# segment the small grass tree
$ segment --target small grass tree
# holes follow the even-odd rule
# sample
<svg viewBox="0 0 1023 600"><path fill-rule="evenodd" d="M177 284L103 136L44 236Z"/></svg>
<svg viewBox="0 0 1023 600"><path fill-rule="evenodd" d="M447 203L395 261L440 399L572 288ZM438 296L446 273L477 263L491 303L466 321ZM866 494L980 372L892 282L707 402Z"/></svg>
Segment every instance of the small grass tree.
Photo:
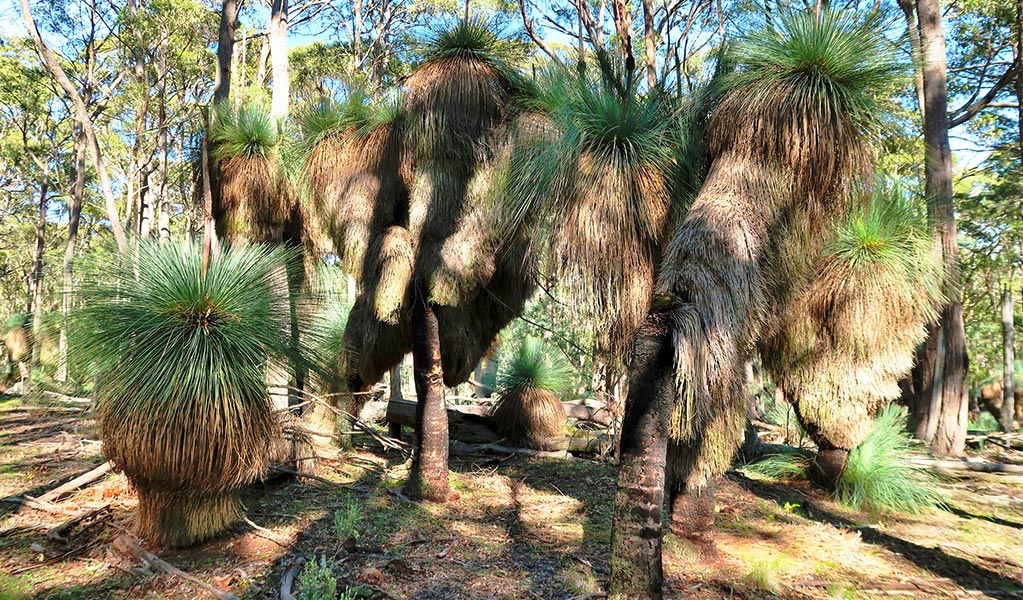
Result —
<svg viewBox="0 0 1023 600"><path fill-rule="evenodd" d="M539 450L549 450L551 439L563 433L566 417L560 398L571 388L573 370L558 348L547 345L539 338L527 337L507 356L498 374L497 386L500 398L492 413L492 419L496 429L512 443Z"/></svg>
<svg viewBox="0 0 1023 600"><path fill-rule="evenodd" d="M912 368L916 348L926 337L925 325L937 317L936 309L941 303L942 266L928 232L925 216L899 186L878 182L870 195L866 193L846 220L838 222L816 258L806 264L808 283L784 310L777 335L765 344L764 362L774 379L780 383L805 429L818 448L815 478L832 491L839 484L849 453L866 439L878 410L901 395L899 379Z"/></svg>
<svg viewBox="0 0 1023 600"><path fill-rule="evenodd" d="M221 533L241 515L237 489L263 475L280 430L272 414L266 386L267 367L287 360L292 348L287 318L274 308L289 297L286 282L273 276L276 268L296 258L284 250L238 244L215 256L203 274L201 246L194 244L142 244L133 260L121 258L84 283L80 292L82 308L72 315L70 331L82 362L93 366L98 377L97 412L106 457L123 471L139 495L137 526L139 536L165 546L184 548Z"/></svg>

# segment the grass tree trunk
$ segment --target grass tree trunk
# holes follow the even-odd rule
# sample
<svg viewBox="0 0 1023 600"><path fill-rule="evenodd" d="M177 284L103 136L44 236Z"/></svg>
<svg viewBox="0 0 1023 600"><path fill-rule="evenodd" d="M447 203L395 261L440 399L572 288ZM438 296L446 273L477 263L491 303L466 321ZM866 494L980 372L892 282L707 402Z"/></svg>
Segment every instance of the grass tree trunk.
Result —
<svg viewBox="0 0 1023 600"><path fill-rule="evenodd" d="M662 599L661 534L669 419L674 389L672 350L668 314L661 312L651 314L638 332L630 372L630 389L627 397L621 441L620 468L612 534L611 584L609 599Z"/></svg>
<svg viewBox="0 0 1023 600"><path fill-rule="evenodd" d="M939 242L946 270L945 294L948 302L941 312L939 321L930 328L925 354L927 365L918 400L920 406L927 406L924 442L928 443L932 452L939 456L959 456L964 452L968 404L966 390L966 355L961 286L958 265L958 244L954 210L949 132L946 46L941 22L942 14L939 0L917 0L917 11L923 59L925 166L925 194L928 200L928 215L932 230Z"/></svg>
<svg viewBox="0 0 1023 600"><path fill-rule="evenodd" d="M438 502L446 502L451 496L448 480L448 424L446 412L438 319L434 308L428 304L425 286L420 284L417 288L412 309L412 348L414 375L418 399L416 415L417 446L407 487L407 493L412 497Z"/></svg>
<svg viewBox="0 0 1023 600"><path fill-rule="evenodd" d="M272 75L273 81L271 103L271 116L277 119L282 119L287 115L289 95L289 67L287 51L287 34L288 0L273 0L269 25L268 38L270 48Z"/></svg>
<svg viewBox="0 0 1023 600"><path fill-rule="evenodd" d="M223 0L219 28L219 33L217 53L217 66L214 95L214 102L220 102L228 99L231 85L231 65L239 5L238 0Z"/></svg>
<svg viewBox="0 0 1023 600"><path fill-rule="evenodd" d="M1001 425L1002 431L1008 432L1013 430L1015 413L1014 378L1014 306L1011 289L1008 285L1003 291L1001 302L1001 313L1003 340L1003 383L1002 387L1003 399Z"/></svg>
<svg viewBox="0 0 1023 600"><path fill-rule="evenodd" d="M68 368L67 319L72 307L73 275L74 258L77 242L77 236L84 197L86 164L84 135L80 132L80 128L76 123L76 130L74 138L74 152L75 156L74 169L75 177L68 212L68 237L64 253L62 267L61 324L59 338L59 347L58 368L56 376L57 381L66 381L68 376Z"/></svg>

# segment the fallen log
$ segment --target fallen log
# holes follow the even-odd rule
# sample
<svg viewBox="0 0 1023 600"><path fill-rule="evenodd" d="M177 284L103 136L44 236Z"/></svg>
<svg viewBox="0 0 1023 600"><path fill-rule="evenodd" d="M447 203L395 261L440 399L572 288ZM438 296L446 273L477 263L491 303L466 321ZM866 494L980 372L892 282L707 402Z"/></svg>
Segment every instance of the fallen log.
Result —
<svg viewBox="0 0 1023 600"><path fill-rule="evenodd" d="M1016 465L1000 463L985 463L974 461L958 460L917 459L910 462L917 465L937 469L944 469L956 471L966 471L986 473L998 473L1023 474L1023 465Z"/></svg>
<svg viewBox="0 0 1023 600"><path fill-rule="evenodd" d="M119 535L112 543L111 547L116 554L126 559L134 559L160 572L186 580L198 586L220 600L241 600L236 596L214 587L186 572L181 570L142 548L137 541L126 535Z"/></svg>
<svg viewBox="0 0 1023 600"><path fill-rule="evenodd" d="M450 450L454 454L462 456L483 453L488 453L537 457L552 459L571 460L576 459L572 454L565 450L557 451L541 451L523 448L503 446L498 444L468 444L456 440L451 442Z"/></svg>
<svg viewBox="0 0 1023 600"><path fill-rule="evenodd" d="M504 437L487 425L488 418L448 407L449 434L450 440L471 444L500 444L505 441ZM605 434L593 432L586 432L576 436L553 438L549 443L553 452L565 452L599 454L607 449L610 443L609 437ZM388 404L387 420L415 428L415 419L416 403L402 400L395 400Z"/></svg>
<svg viewBox="0 0 1023 600"><path fill-rule="evenodd" d="M44 502L51 502L57 500L62 496L81 487L83 487L104 476L111 471L114 466L108 461L101 465L60 486L37 497L36 500Z"/></svg>

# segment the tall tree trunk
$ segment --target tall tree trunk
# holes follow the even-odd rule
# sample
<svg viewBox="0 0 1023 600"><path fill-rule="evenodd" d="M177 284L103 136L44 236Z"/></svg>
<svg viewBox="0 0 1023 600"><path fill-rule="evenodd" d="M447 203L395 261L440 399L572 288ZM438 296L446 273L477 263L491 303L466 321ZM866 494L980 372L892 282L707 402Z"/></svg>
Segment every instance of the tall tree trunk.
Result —
<svg viewBox="0 0 1023 600"><path fill-rule="evenodd" d="M898 0L899 5L905 17L907 24L907 32L909 38L913 63L915 92L916 92L921 121L925 120L925 102L924 95L922 53L920 34L915 15L914 0Z"/></svg>
<svg viewBox="0 0 1023 600"><path fill-rule="evenodd" d="M645 599L659 600L662 596L663 575L661 557L662 519L668 438L668 424L674 393L673 352L667 312L652 312L637 333L629 379L630 383L622 429L620 467L613 520L610 595L612 599Z"/></svg>
<svg viewBox="0 0 1023 600"><path fill-rule="evenodd" d="M49 163L43 170L40 186L39 207L37 224L34 256L32 297L33 311L32 331L33 337L31 356L31 368L35 369L40 367L43 290L43 277L45 242L45 235L49 188Z"/></svg>
<svg viewBox="0 0 1023 600"><path fill-rule="evenodd" d="M1008 432L1014 429L1015 406L1014 385L1014 305L1012 295L1011 286L1007 286L1003 291L1001 302L1001 314L1003 338L1003 383L1002 388L1003 398L1001 426L1002 431Z"/></svg>
<svg viewBox="0 0 1023 600"><path fill-rule="evenodd" d="M237 0L223 0L220 21L217 54L217 68L215 80L214 102L218 103L228 99L231 85L231 65L239 5Z"/></svg>
<svg viewBox="0 0 1023 600"><path fill-rule="evenodd" d="M966 384L966 353L958 259L958 247L953 198L951 157L949 135L946 46L943 33L939 0L916 0L923 58L925 167L925 193L928 200L928 216L932 231L939 241L946 271L945 294L948 302L941 312L939 322L930 328L926 357L933 362L930 381L923 381L922 390L930 390L937 401L927 415L927 442L935 456L959 456L964 452L968 406ZM940 342L943 352L937 350Z"/></svg>
<svg viewBox="0 0 1023 600"><path fill-rule="evenodd" d="M165 61L166 53L161 53L161 65L163 74L159 88L158 129L156 150L158 159L158 167L159 185L155 201L158 203L158 237L161 242L167 242L170 238L170 214L171 210L168 187L168 137L167 130L169 126L167 121L166 82L167 71Z"/></svg>
<svg viewBox="0 0 1023 600"><path fill-rule="evenodd" d="M69 207L68 236L63 258L62 269L61 327L60 331L58 368L56 377L57 381L66 381L68 376L67 319L70 313L72 305L73 279L73 266L84 193L86 169L86 150L84 137L79 124L75 123L74 152L75 157L74 168L75 178Z"/></svg>
<svg viewBox="0 0 1023 600"><path fill-rule="evenodd" d="M652 0L643 0L642 2L644 21L645 63L648 87L651 91L656 87L657 81L656 30L655 32L654 11L652 5Z"/></svg>
<svg viewBox="0 0 1023 600"><path fill-rule="evenodd" d="M451 496L448 480L448 423L445 402L438 320L434 308L428 305L425 285L419 284L416 289L412 312L412 350L415 380L418 399L416 414L416 424L417 444L406 492L412 497L438 502L446 502Z"/></svg>
<svg viewBox="0 0 1023 600"><path fill-rule="evenodd" d="M120 252L125 254L128 249L127 237L118 212L108 172L102 156L91 115L85 102L64 71L57 56L41 37L31 12L28 0L20 0L21 11L23 19L36 48L42 57L45 69L66 94L74 107L76 119L82 125L104 197L108 219Z"/></svg>
<svg viewBox="0 0 1023 600"><path fill-rule="evenodd" d="M269 25L268 36L270 48L273 84L271 99L271 116L277 119L284 119L288 114L289 86L287 35L288 5L288 0L273 0Z"/></svg>
<svg viewBox="0 0 1023 600"><path fill-rule="evenodd" d="M1017 99L1018 123L1018 146L1021 162L1023 165L1023 0L1016 0L1015 45L1016 76L1015 83L1015 90Z"/></svg>

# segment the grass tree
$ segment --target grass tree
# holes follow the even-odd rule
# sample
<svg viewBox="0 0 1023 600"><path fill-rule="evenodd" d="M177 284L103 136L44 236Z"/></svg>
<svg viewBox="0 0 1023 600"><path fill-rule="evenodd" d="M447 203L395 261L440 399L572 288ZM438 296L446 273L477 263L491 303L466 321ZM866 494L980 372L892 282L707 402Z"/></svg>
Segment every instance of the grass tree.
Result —
<svg viewBox="0 0 1023 600"><path fill-rule="evenodd" d="M528 107L539 130L514 148L506 186L512 218L532 223L536 246L550 248L550 269L589 313L601 335L603 345L620 357L626 352L649 307L664 236L676 204L673 194L680 141L676 110L658 90L643 96L628 88L627 79L601 53L599 67L581 75L567 69L555 68L544 74Z"/></svg>
<svg viewBox="0 0 1023 600"><path fill-rule="evenodd" d="M888 86L895 67L887 41L875 26L830 11L819 18L812 14L789 14L734 44L730 54L736 70L725 79L706 130L710 164L708 175L681 224L671 235L658 277L655 300L636 338L622 440L622 456L612 544L612 598L660 598L662 577L660 556L664 491L667 479L672 530L704 543L713 518L713 480L725 470L742 439L746 412L745 367L787 301L805 282L793 276L794 264L826 237L830 221L850 211L850 191L867 181L872 157L869 145L878 120L878 98Z"/></svg>
<svg viewBox="0 0 1023 600"><path fill-rule="evenodd" d="M510 62L513 52L483 24L466 21L435 37L425 50L423 63L406 79L400 110L388 110L383 120L361 100L341 111L340 117L318 138L306 163L310 176L312 202L326 206L320 222L344 260L359 277L359 293L346 325L346 381L351 392L363 392L412 350L419 403L417 410L418 447L407 489L413 496L442 501L450 496L447 467L447 421L443 388L466 381L498 332L510 321L533 290L525 242L516 231L509 235L493 183L500 174L515 116L515 99L523 86Z"/></svg>
<svg viewBox="0 0 1023 600"><path fill-rule="evenodd" d="M662 250L673 221L685 199L686 188L677 184L691 178L679 166L699 170L698 159L688 165L681 158L698 156L699 152L689 152L680 128L679 111L656 89L643 96L631 89L632 76L618 72L606 57L600 54L597 70L576 74L566 70L554 70L541 79L532 109L544 125L543 134L515 149L506 186L512 213L521 219L542 217L539 240L552 248L552 267L599 325L607 348L624 360L638 332L652 323L644 320L653 302L656 276L662 261ZM672 373L670 353L638 370L631 370L629 397L647 403L670 405ZM632 520L616 523L614 542L650 546L650 538L638 539L620 529L656 517L659 536L661 505L630 506ZM631 411L623 424L622 448L649 441L663 445L667 430L661 431L660 442L635 420L638 411ZM638 358L649 351L641 336L632 358L633 367L643 361ZM660 466L634 475L648 479L664 472L663 451ZM663 322L655 325L666 335L669 323ZM633 476L622 473L623 481Z"/></svg>
<svg viewBox="0 0 1023 600"><path fill-rule="evenodd" d="M846 220L836 224L817 257L806 264L808 283L783 311L777 333L763 345L764 364L781 387L818 450L815 477L832 491L839 485L850 452L865 441L878 410L901 395L899 379L912 368L916 347L926 338L926 324L934 320L941 301L942 269L922 214L898 186L878 184Z"/></svg>
<svg viewBox="0 0 1023 600"><path fill-rule="evenodd" d="M252 243L279 243L285 240L285 230L296 206L294 195L287 179L281 159L281 138L278 124L260 104L247 103L236 107L222 103L215 111L209 134L211 151L215 166L214 213L218 236L230 243L241 241Z"/></svg>
<svg viewBox="0 0 1023 600"><path fill-rule="evenodd" d="M305 227L290 173L295 170L290 164L290 144L285 143L281 131L283 123L272 117L264 106L252 102L235 106L225 102L216 106L208 134L213 162L213 214L218 237L229 244L244 243L285 244L296 247L304 246ZM276 276L287 282L293 292L278 309L288 315L293 344L298 346L300 317L295 299L307 276L300 263L280 264ZM304 374L298 364L292 364L290 377L286 366L269 374L267 383L274 391L275 404L281 406L299 402L291 389L304 387Z"/></svg>
<svg viewBox="0 0 1023 600"><path fill-rule="evenodd" d="M83 285L80 295L83 307L74 314L69 330L80 348L78 359L95 367L99 383L97 413L107 458L123 471L140 496L136 527L140 536L172 548L192 545L222 532L241 515L237 489L262 475L273 451L271 442L282 435L271 410L266 384L267 366L287 359L291 346L287 316L274 308L289 297L286 282L273 275L280 265L296 258L283 250L237 244L215 257L203 273L202 248L196 244L140 244L136 260L120 259Z"/></svg>
<svg viewBox="0 0 1023 600"><path fill-rule="evenodd" d="M551 439L563 433L566 417L560 398L571 388L573 371L571 366L558 349L548 345L538 338L527 337L505 359L498 374L497 384L500 398L493 411L492 418L495 428L513 444L540 450L549 450Z"/></svg>

